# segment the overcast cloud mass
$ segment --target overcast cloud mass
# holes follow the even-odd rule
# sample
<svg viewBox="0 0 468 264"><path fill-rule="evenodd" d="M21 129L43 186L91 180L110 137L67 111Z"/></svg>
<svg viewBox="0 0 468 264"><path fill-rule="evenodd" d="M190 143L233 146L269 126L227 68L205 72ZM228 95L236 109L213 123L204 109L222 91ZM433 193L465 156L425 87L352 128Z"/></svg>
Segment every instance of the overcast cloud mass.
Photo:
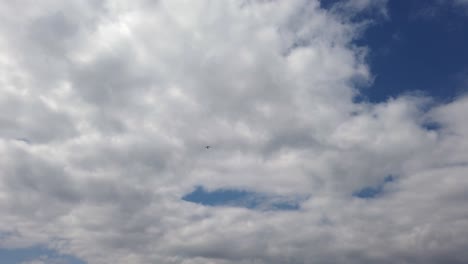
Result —
<svg viewBox="0 0 468 264"><path fill-rule="evenodd" d="M355 263L468 263L468 124L466 120L468 97L460 96L449 102L441 102L417 93L402 95L377 104L356 99L364 89L372 89L373 73L366 60L369 49L354 43L375 20L388 19L384 1L358 0L343 2L324 10L316 0L149 1L18 0L0 2L0 247L10 249L44 246L93 264L110 263L212 264ZM209 190L235 189L281 197L301 197L300 209L287 211L261 210L226 206L211 207L185 201L181 198L194 190L199 185ZM353 194L368 186L380 188L379 194L371 199L362 199ZM354 19L362 13L374 14L367 20ZM29 263L53 263L40 258ZM393 181L384 181L391 174Z"/></svg>

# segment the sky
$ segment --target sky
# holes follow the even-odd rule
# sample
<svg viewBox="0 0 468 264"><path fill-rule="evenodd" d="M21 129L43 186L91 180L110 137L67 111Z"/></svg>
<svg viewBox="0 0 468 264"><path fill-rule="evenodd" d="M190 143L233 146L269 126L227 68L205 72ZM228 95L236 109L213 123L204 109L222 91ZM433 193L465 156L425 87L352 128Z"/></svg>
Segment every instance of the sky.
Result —
<svg viewBox="0 0 468 264"><path fill-rule="evenodd" d="M468 124L465 117L468 107L468 0L225 0L104 0L0 1L0 262L7 264L101 264L108 263L215 264L402 263L446 264L468 263Z"/></svg>

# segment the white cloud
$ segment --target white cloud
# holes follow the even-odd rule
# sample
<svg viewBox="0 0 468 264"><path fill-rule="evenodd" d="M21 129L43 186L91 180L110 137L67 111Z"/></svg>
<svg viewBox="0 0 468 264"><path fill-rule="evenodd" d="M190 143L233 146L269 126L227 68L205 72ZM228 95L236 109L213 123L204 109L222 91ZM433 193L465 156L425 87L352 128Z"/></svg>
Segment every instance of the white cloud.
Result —
<svg viewBox="0 0 468 264"><path fill-rule="evenodd" d="M468 107L465 97L436 107L428 98L405 96L379 104L353 102L356 80L370 83L372 78L365 60L365 48L354 46L352 40L362 32L362 25L351 23L342 12L321 10L318 1L83 1L5 2L0 4L0 34L7 36L0 41L0 212L0 231L8 235L0 237L1 247L25 247L42 242L61 252L72 254L90 263L306 263L312 259L321 263L460 263L468 261L466 233L468 220L465 208L467 128L462 116ZM242 188L266 193L311 195L299 212L259 212L236 208L207 208L179 199L198 184L211 188ZM385 185L385 195L379 199L363 201L351 196L356 189L377 184L390 173L398 180ZM371 7L383 10L372 1L349 1L356 13ZM441 131L427 131L422 125L428 120L442 124Z"/></svg>
<svg viewBox="0 0 468 264"><path fill-rule="evenodd" d="M462 5L468 5L468 1L466 0L455 0L456 3Z"/></svg>

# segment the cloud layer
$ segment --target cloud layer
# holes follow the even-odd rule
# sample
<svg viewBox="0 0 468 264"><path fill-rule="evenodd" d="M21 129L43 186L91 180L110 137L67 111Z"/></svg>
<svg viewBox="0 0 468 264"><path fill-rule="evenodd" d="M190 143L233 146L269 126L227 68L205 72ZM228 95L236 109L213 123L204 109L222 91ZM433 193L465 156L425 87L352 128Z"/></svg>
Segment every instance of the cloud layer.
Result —
<svg viewBox="0 0 468 264"><path fill-rule="evenodd" d="M466 263L468 259L468 194L468 126L464 116L468 108L468 99L464 96L444 105L419 95L404 95L376 105L355 100L361 92L357 87L371 86L373 76L366 62L367 49L354 43L370 22L351 19L359 12L373 12L385 16L384 1L352 1L324 10L317 1L294 0L288 1L181 1L67 1L49 0L38 3L23 0L0 2L0 77L0 247L15 248L43 245L91 263L223 263ZM240 208L206 207L181 200L197 186L209 189L232 188L254 192L311 197L297 211L257 211ZM368 186L378 186L390 174L395 181L386 183L377 199L360 199L352 194Z"/></svg>

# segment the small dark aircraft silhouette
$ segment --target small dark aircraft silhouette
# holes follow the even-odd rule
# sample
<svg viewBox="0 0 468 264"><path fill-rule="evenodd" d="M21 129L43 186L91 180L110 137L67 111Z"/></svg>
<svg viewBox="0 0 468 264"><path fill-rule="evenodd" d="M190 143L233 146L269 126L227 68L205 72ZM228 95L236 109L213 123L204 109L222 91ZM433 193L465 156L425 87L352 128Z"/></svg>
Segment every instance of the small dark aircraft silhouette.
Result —
<svg viewBox="0 0 468 264"><path fill-rule="evenodd" d="M204 147L207 149L210 149L212 147L208 145Z"/></svg>

